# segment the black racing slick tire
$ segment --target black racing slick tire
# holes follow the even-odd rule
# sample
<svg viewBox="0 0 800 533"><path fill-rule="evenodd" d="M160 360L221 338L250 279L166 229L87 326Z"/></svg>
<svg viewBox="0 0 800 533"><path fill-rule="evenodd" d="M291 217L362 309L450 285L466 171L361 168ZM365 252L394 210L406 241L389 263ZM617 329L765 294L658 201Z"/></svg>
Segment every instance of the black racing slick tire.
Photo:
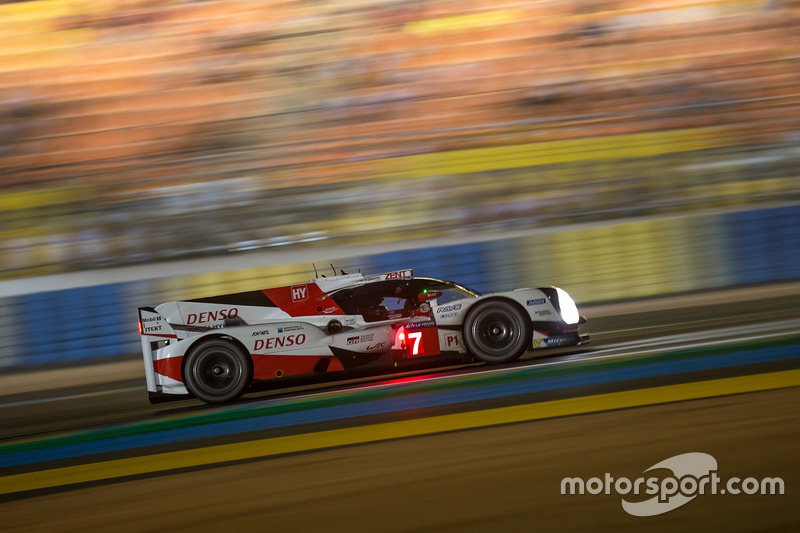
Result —
<svg viewBox="0 0 800 533"><path fill-rule="evenodd" d="M530 318L519 305L512 301L498 300L486 300L475 305L470 311L465 321L463 334L467 349L476 358L484 362L492 364L508 363L519 359L529 348L532 336L532 328Z"/></svg>
<svg viewBox="0 0 800 533"><path fill-rule="evenodd" d="M249 355L245 353L233 342L222 339L216 339L200 343L190 351L185 362L184 371L184 381L187 388L192 395L207 403L217 404L230 402L238 398L247 390L252 380L252 362Z"/></svg>

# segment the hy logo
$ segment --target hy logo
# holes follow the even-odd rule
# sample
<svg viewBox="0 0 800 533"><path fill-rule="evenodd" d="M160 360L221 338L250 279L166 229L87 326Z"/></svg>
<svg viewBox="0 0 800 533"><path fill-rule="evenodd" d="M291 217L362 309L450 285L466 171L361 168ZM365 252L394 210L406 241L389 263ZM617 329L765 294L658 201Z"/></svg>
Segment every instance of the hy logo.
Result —
<svg viewBox="0 0 800 533"><path fill-rule="evenodd" d="M673 480L681 480L686 476L690 476L696 480L706 478L713 472L717 471L718 465L716 459L709 454L698 452L692 452L674 456L660 462L644 471L649 472L656 469L667 469L673 472ZM671 495L667 492L661 491L657 496L641 502L628 502L623 497L622 506L627 513L636 516L643 517L659 515L677 509L697 497L696 491L690 495L679 492Z"/></svg>
<svg viewBox="0 0 800 533"><path fill-rule="evenodd" d="M292 302L298 302L306 300L308 297L308 289L307 285L303 285L299 286L291 286Z"/></svg>

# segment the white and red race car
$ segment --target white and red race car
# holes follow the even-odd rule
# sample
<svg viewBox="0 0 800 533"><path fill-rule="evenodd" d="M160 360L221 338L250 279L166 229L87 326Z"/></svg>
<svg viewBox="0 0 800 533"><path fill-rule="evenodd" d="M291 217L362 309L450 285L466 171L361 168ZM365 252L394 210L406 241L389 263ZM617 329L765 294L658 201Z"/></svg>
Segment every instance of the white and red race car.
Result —
<svg viewBox="0 0 800 533"><path fill-rule="evenodd" d="M411 269L377 275L347 274L318 278L304 284L161 304L155 308L141 307L138 312L147 386L151 403L191 395L210 404L234 401L257 382L293 376L338 372L371 366L396 366L399 361L459 355L465 359L494 364L515 361L529 349L586 344L590 337L578 333L579 324L585 322L570 295L555 286L482 295L452 282L413 276Z"/></svg>

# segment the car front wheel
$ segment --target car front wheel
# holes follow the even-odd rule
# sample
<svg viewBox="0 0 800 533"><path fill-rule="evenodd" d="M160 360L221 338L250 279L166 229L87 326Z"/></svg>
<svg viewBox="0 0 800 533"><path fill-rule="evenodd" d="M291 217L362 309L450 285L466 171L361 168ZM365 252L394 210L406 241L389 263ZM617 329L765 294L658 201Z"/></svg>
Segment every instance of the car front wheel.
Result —
<svg viewBox="0 0 800 533"><path fill-rule="evenodd" d="M495 364L515 361L527 350L531 341L532 331L530 319L524 311L514 302L502 300L486 300L475 305L468 315L464 327L464 337L467 349L474 356L483 362Z"/></svg>

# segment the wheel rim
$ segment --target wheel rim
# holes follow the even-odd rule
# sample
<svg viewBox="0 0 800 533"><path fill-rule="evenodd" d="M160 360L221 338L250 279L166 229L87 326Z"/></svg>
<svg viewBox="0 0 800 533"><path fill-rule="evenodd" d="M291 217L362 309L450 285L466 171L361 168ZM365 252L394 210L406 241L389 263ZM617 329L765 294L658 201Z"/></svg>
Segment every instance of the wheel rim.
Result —
<svg viewBox="0 0 800 533"><path fill-rule="evenodd" d="M235 353L224 350L216 350L203 353L198 357L192 369L192 374L195 382L199 388L208 393L215 395L222 395L235 389L242 376L242 368Z"/></svg>
<svg viewBox="0 0 800 533"><path fill-rule="evenodd" d="M486 353L494 355L503 355L517 346L520 341L524 328L515 315L498 309L488 308L479 312L472 322L471 327L472 337L480 350Z"/></svg>

